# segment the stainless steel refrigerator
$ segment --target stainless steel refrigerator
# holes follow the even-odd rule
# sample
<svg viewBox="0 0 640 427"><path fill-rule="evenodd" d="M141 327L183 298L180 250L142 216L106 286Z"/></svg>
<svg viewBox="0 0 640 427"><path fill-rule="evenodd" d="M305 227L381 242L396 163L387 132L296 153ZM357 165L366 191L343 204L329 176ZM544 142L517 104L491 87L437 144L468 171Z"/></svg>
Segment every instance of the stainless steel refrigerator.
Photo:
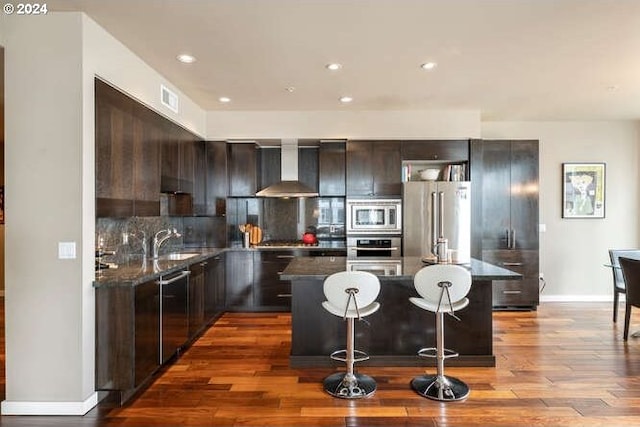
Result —
<svg viewBox="0 0 640 427"><path fill-rule="evenodd" d="M471 183L466 181L410 181L403 183L403 256L420 256L429 261L436 261L438 239L447 239L447 245L451 258L451 262L465 264L470 262L471 216Z"/></svg>

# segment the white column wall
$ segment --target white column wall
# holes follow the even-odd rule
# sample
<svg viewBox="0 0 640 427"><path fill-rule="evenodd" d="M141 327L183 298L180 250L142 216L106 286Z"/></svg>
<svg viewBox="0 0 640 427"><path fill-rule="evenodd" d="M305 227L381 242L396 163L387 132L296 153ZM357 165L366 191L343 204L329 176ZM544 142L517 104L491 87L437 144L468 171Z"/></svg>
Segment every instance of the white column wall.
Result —
<svg viewBox="0 0 640 427"><path fill-rule="evenodd" d="M26 19L6 18L3 23L5 40L6 82L5 90L6 114L5 174L6 178L6 291L5 295L6 353L6 399L2 404L2 413L29 413L41 404L48 407L56 405L75 414L89 408L95 399L92 383L93 370L82 370L93 358L93 353L83 341L83 321L93 321L83 317L83 298L92 294L89 284L82 281L81 269L82 253L82 115L81 18L79 14L51 14L44 17ZM58 260L58 242L75 242L77 255L76 259Z"/></svg>
<svg viewBox="0 0 640 427"><path fill-rule="evenodd" d="M640 248L640 223L638 216L640 201L640 128L639 122L627 121L596 121L592 122L482 122L482 137L488 139L540 139L540 222L546 224L546 232L541 234L540 270L544 275L546 286L541 296L542 301L554 300L569 301L612 300L612 284L611 271L602 265L608 262L608 248ZM606 210L604 219L563 219L561 210L562 190L561 169L564 162L606 162Z"/></svg>
<svg viewBox="0 0 640 427"><path fill-rule="evenodd" d="M94 391L95 363L94 344L95 313L93 283L95 221L94 112L93 79L97 74L169 118L200 135L205 135L205 112L179 92L182 108L179 115L163 111L159 101L159 83L175 89L171 84L85 15L80 13L50 13L45 16L28 18L0 16L0 42L5 48L6 76L5 80L6 134L6 259L7 263L5 304L6 352L6 400L2 402L2 413L6 415L84 414L98 402ZM77 257L71 260L58 260L58 242L75 242Z"/></svg>

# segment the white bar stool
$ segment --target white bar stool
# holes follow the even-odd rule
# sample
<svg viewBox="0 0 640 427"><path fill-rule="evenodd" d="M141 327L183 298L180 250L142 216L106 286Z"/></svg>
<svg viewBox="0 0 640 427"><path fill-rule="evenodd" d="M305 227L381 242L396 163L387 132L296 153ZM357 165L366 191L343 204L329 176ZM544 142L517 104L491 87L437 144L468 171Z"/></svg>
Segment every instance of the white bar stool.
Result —
<svg viewBox="0 0 640 427"><path fill-rule="evenodd" d="M424 348L418 351L418 355L422 357L435 357L437 362L437 375L425 375L414 378L411 383L412 388L421 396L440 401L453 401L465 399L469 394L469 387L462 381L456 378L444 375L444 359L458 356L457 352L444 348L444 312L459 320L454 311L464 309L469 303L467 296L471 286L471 273L466 269L457 265L444 264L425 267L418 271L414 277L414 285L421 298L411 297L410 301L420 308L436 314L436 347Z"/></svg>
<svg viewBox="0 0 640 427"><path fill-rule="evenodd" d="M376 382L372 377L354 372L354 363L370 359L367 354L358 350L354 350L354 319L360 319L379 310L380 304L375 301L379 294L380 288L379 279L371 273L360 271L343 271L331 275L325 279L323 288L326 299L322 304L323 308L333 315L342 317L347 323L347 338L346 349L333 352L330 357L335 360L346 362L346 372L335 373L324 379L324 390L335 397L350 399L357 399L371 396L376 391Z"/></svg>

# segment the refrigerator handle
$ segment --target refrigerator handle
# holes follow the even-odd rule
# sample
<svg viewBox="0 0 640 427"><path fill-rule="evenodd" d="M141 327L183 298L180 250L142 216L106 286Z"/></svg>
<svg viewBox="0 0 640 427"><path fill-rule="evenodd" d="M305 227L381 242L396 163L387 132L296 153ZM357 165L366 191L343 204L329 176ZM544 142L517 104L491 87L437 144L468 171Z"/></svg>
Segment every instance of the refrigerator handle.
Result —
<svg viewBox="0 0 640 427"><path fill-rule="evenodd" d="M432 208L431 221L432 233L431 251L435 254L436 245L438 236L437 217L439 210L437 204L437 196L436 192L431 192L431 199Z"/></svg>
<svg viewBox="0 0 640 427"><path fill-rule="evenodd" d="M510 229L506 229L506 247L507 249L511 249L511 231Z"/></svg>
<svg viewBox="0 0 640 427"><path fill-rule="evenodd" d="M514 229L511 230L512 235L511 240L511 249L515 249L516 245L516 230Z"/></svg>
<svg viewBox="0 0 640 427"><path fill-rule="evenodd" d="M444 192L441 191L439 194L439 204L438 208L439 218L439 226L438 235L439 239L444 237Z"/></svg>

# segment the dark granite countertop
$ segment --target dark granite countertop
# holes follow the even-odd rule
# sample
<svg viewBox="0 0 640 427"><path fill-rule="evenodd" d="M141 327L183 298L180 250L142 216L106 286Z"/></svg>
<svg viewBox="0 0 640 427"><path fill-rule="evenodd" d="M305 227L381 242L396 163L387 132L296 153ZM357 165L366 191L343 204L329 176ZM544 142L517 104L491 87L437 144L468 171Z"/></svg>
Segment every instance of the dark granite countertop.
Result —
<svg viewBox="0 0 640 427"><path fill-rule="evenodd" d="M117 268L108 268L96 273L96 278L94 282L94 287L133 286L149 281L185 268L190 265L227 251L281 251L288 250L292 251L301 250L317 251L326 250L346 250L345 241L334 241L332 242L321 242L315 246L291 247L286 248L280 247L259 247L243 248L239 246L227 248L185 248L179 252L183 254L196 254L186 259L170 259L166 256L161 256L157 261L150 258L144 259L141 255L132 257L126 262L117 264Z"/></svg>
<svg viewBox="0 0 640 427"><path fill-rule="evenodd" d="M314 279L322 280L332 273L348 270L349 264L370 262L394 264L399 265L399 269L392 275L379 275L381 281L388 280L412 280L416 272L429 264L423 263L420 257L383 258L350 260L345 257L303 257L293 259L280 276L282 280ZM472 259L470 264L464 266L471 269L472 279L483 280L521 280L522 276L518 273L476 259Z"/></svg>
<svg viewBox="0 0 640 427"><path fill-rule="evenodd" d="M94 281L94 287L133 286L155 279L163 275L167 275L185 268L192 264L199 262L217 255L224 251L224 248L189 248L179 252L182 254L196 254L186 259L170 259L165 255L156 260L149 258L145 259L141 256L132 257L128 262L117 264L117 268L112 268L101 270L96 273L96 278Z"/></svg>

